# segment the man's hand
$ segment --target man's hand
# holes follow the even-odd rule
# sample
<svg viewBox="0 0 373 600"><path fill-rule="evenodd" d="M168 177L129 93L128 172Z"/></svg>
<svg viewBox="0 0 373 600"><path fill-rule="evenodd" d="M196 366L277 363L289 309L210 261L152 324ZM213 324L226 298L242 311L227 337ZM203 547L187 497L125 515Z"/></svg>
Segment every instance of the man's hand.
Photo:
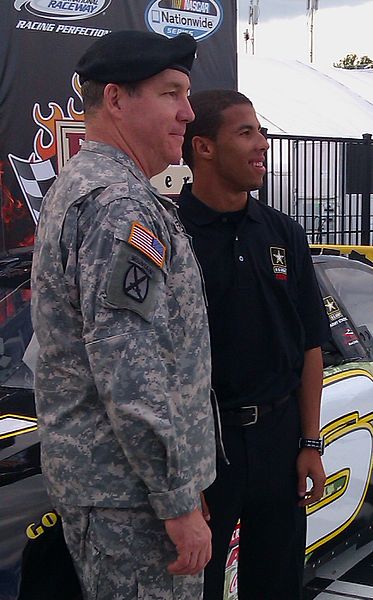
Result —
<svg viewBox="0 0 373 600"><path fill-rule="evenodd" d="M303 507L317 501L322 497L326 478L320 455L316 449L308 448L303 448L299 453L297 460L298 486L298 495L301 499L298 504L299 506ZM311 479L313 483L311 490L307 491L306 484L307 476Z"/></svg>
<svg viewBox="0 0 373 600"><path fill-rule="evenodd" d="M196 508L193 512L181 516L177 518L165 520L165 524L166 532L175 546L178 554L176 561L168 565L168 571L173 575L194 575L202 571L211 558L211 532L200 510Z"/></svg>

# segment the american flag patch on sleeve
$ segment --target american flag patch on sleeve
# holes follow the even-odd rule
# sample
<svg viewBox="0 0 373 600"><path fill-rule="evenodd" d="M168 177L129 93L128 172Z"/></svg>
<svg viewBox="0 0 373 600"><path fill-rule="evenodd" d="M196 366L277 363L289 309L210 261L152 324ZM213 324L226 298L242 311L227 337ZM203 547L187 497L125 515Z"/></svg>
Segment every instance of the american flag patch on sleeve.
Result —
<svg viewBox="0 0 373 600"><path fill-rule="evenodd" d="M149 230L141 224L135 221L132 225L130 235L127 242L138 249L160 267L163 267L165 261L166 251L166 246Z"/></svg>

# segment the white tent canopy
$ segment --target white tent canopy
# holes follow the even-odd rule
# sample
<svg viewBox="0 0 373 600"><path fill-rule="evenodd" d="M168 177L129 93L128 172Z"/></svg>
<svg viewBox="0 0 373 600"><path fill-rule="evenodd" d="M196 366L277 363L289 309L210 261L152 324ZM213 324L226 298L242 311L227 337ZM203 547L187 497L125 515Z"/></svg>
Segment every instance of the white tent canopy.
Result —
<svg viewBox="0 0 373 600"><path fill-rule="evenodd" d="M284 60L247 56L242 56L239 65L239 84L238 89L252 100L262 126L266 127L271 134L282 133L297 135L351 137L361 137L363 133L373 133L373 70L345 70L332 67L328 68L321 68L293 60Z"/></svg>

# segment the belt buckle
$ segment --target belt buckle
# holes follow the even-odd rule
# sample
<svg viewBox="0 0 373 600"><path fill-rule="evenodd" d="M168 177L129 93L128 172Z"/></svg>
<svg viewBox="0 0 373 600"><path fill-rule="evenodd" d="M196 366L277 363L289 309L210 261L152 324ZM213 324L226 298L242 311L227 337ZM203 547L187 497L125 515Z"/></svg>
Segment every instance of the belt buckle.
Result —
<svg viewBox="0 0 373 600"><path fill-rule="evenodd" d="M250 406L245 406L241 407L241 410L245 410L249 409L253 411L252 419L250 421L242 423L242 426L248 426L256 424L258 420L258 407L257 405L254 405Z"/></svg>

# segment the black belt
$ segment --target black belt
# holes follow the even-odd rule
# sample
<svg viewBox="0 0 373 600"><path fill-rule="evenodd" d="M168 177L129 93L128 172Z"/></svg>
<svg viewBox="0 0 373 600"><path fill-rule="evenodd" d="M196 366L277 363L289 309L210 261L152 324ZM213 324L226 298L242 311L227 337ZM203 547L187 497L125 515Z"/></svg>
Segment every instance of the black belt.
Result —
<svg viewBox="0 0 373 600"><path fill-rule="evenodd" d="M291 396L290 394L280 399L267 404L259 405L244 406L229 410L222 410L220 414L222 424L229 426L247 426L256 424L260 419L289 400Z"/></svg>

